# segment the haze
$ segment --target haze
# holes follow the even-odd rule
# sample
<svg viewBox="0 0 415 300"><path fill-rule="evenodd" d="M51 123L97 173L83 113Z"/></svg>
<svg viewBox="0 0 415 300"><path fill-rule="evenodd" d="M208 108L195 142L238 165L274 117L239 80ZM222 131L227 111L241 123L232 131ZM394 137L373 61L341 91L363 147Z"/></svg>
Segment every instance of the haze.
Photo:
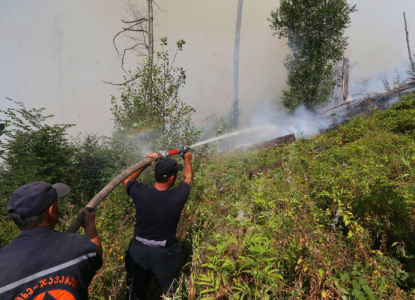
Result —
<svg viewBox="0 0 415 300"><path fill-rule="evenodd" d="M56 20L61 17L61 41L64 122L78 124L70 133L85 132L96 132L100 134L109 134L113 128L110 99L112 95L119 96L119 89L100 81L122 82L123 71L111 40L122 26L121 19L128 18L122 1L110 0L68 1L0 0L0 110L11 105L7 98L22 102L28 107L45 107L48 114L54 114L53 123L62 123L59 54L59 38L52 33L57 29ZM187 83L181 92L182 100L196 108L194 119L198 123L214 112L226 113L232 103L233 57L237 0L158 0L163 11L155 10L155 38L168 37L173 52L176 40L183 39L187 42L175 65L187 69ZM390 74L395 67L402 72L408 63L408 58L402 13L406 11L412 47L415 51L415 6L413 0L360 0L355 2L360 10L352 16L352 23L346 34L350 37L346 55L356 66L351 70L352 90L363 92L381 88L381 82L376 78L383 72ZM269 27L268 16L279 4L279 0L244 0L240 52L240 96L243 124L248 123L265 101L271 101L276 109L280 109L279 98L287 76L282 62L289 52L286 41L277 38ZM130 68L135 68L138 58L131 53L128 60ZM118 46L126 46L127 39L120 39ZM362 79L370 79L369 83L362 84Z"/></svg>

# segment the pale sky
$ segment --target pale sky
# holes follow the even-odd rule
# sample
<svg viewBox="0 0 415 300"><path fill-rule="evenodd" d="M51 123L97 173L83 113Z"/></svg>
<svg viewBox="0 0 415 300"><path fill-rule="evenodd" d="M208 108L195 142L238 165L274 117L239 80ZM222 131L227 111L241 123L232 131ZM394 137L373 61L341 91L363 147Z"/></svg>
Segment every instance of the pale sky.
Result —
<svg viewBox="0 0 415 300"><path fill-rule="evenodd" d="M104 84L101 80L121 82L123 73L111 40L122 26L121 19L128 18L121 0L0 0L0 108L5 109L9 104L5 97L24 103L28 107L47 107L46 113L55 115L54 124L62 121L61 110L58 41L53 35L58 15L62 20L62 53L64 117L66 123L78 124L70 133L87 132L110 133L113 127L110 99L112 95L119 96L119 88ZM163 12L156 9L155 20L157 24L155 38L168 37L172 51L177 40L184 39L186 43L175 64L187 70L187 83L181 92L181 99L197 109L193 119L197 122L215 112L225 112L229 110L233 96L233 57L236 17L238 0L158 0ZM363 85L359 83L361 79L376 78L381 72L390 73L395 68L402 68L408 61L402 12L406 10L412 48L415 52L415 0L354 0L360 10L352 15L352 23L346 34L350 37L346 53L354 67L351 74L352 84L360 89L372 91L379 83ZM279 4L279 0L244 0L240 52L240 96L243 122L248 124L258 105L264 101L278 102L281 91L285 86L286 74L282 61L290 51L283 41L274 36L267 20L270 14ZM134 69L137 58L133 55L129 57L130 66ZM126 40L120 40L120 48Z"/></svg>

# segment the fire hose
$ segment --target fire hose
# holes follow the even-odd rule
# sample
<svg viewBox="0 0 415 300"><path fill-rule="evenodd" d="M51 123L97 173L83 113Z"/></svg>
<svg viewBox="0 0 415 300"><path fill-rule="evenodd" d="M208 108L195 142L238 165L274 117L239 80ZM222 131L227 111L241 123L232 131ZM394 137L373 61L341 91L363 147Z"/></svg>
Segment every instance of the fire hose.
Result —
<svg viewBox="0 0 415 300"><path fill-rule="evenodd" d="M147 158L135 164L127 169L117 176L109 183L89 202L85 208L88 212L92 213L97 207L106 197L110 192L114 190L117 186L129 176L144 167L149 166L152 162L172 156L178 154L182 156L191 149L189 146L179 146L178 148L168 151L160 151L158 159L152 158ZM67 229L66 232L75 233L77 232L79 228L83 225L85 216L83 212L81 212Z"/></svg>

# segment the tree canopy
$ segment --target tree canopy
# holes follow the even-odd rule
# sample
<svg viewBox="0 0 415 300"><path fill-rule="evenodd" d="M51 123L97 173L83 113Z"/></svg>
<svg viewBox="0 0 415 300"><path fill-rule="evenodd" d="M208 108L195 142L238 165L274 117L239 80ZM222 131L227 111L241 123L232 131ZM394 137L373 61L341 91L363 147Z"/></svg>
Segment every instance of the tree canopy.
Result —
<svg viewBox="0 0 415 300"><path fill-rule="evenodd" d="M285 64L288 71L287 83L289 88L283 91L283 103L288 109L292 110L303 104L308 108L313 108L317 105L328 101L336 83L336 79L333 74L335 66L341 59L348 44L347 39L344 35L344 30L350 26L350 14L356 11L356 5L352 6L345 0L282 0L279 8L271 13L271 27L280 38L287 38L292 53L286 57Z"/></svg>

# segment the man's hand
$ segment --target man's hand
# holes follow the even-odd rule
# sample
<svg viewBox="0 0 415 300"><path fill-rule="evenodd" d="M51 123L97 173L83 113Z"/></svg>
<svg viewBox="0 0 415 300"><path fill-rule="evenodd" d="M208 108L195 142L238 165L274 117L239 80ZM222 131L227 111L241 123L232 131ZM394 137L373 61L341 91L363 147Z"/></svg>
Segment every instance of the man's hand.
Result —
<svg viewBox="0 0 415 300"><path fill-rule="evenodd" d="M95 211L91 213L89 213L84 207L81 211L83 212L85 216L84 218L84 222L83 226L85 230L85 234L97 247L97 251L98 251L102 254L103 252L100 240L96 229L95 220Z"/></svg>
<svg viewBox="0 0 415 300"><path fill-rule="evenodd" d="M183 157L183 158L186 162L187 159L187 161L191 161L192 157L192 154L190 152L186 152Z"/></svg>
<svg viewBox="0 0 415 300"><path fill-rule="evenodd" d="M158 159L159 158L159 154L157 153L152 153L150 154L149 154L144 158L148 159L146 158L151 158ZM150 164L153 165L154 165L155 161L154 161Z"/></svg>
<svg viewBox="0 0 415 300"><path fill-rule="evenodd" d="M95 227L95 211L91 212L93 213L88 212L88 210L84 208L81 211L83 212L85 216L84 219L83 227L86 228L88 227L89 228Z"/></svg>

